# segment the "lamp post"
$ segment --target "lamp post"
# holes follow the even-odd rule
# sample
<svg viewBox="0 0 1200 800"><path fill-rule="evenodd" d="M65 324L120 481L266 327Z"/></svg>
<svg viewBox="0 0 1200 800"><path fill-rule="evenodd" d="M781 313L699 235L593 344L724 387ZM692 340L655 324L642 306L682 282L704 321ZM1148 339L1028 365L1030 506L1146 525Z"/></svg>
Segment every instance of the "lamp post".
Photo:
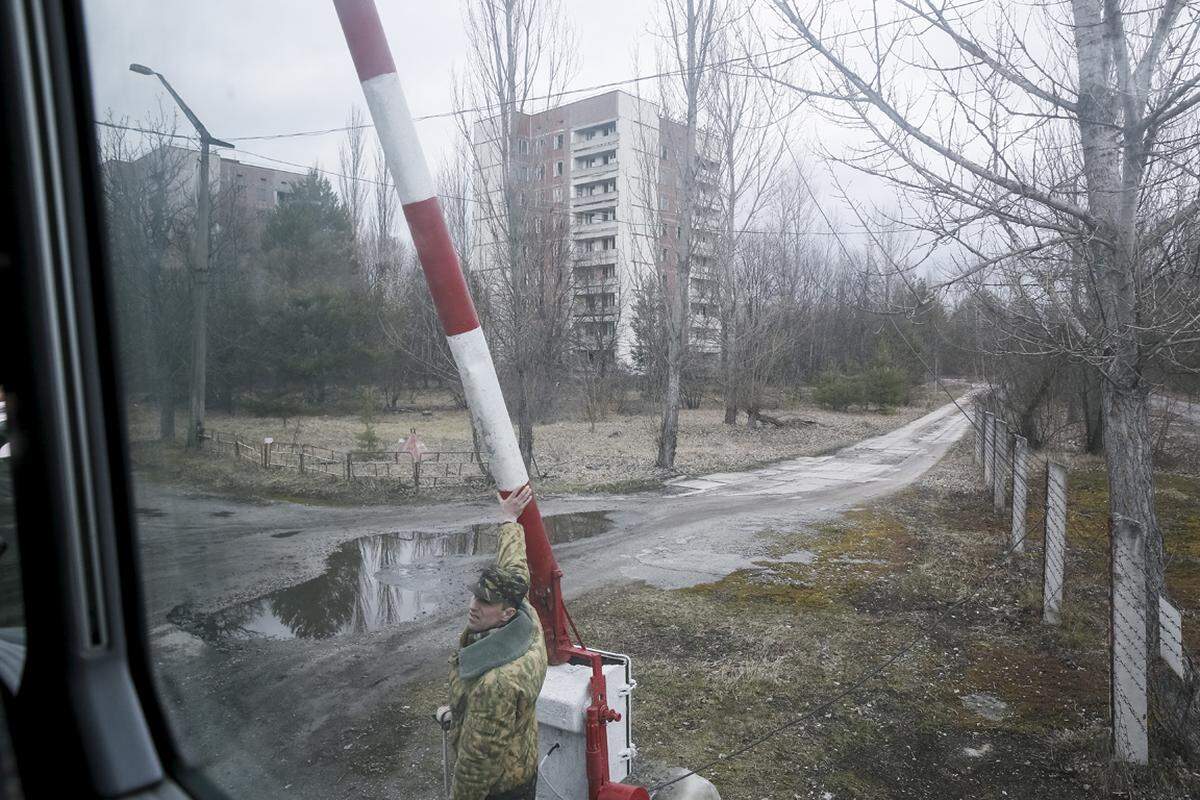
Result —
<svg viewBox="0 0 1200 800"><path fill-rule="evenodd" d="M200 139L200 159L197 189L197 221L193 257L192 286L193 315L192 328L192 368L191 372L189 418L186 434L186 445L190 448L199 448L203 434L205 411L207 340L207 297L210 221L209 172L209 157L210 145L233 149L233 145L213 137L163 75L143 65L134 63L128 69L138 74L157 77L195 129Z"/></svg>

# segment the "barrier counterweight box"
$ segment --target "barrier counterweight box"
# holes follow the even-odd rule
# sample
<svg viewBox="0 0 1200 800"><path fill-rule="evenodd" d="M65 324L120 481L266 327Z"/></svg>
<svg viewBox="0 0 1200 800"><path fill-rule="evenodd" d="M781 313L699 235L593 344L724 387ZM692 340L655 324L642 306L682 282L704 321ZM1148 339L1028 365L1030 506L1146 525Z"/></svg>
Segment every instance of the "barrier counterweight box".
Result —
<svg viewBox="0 0 1200 800"><path fill-rule="evenodd" d="M537 707L540 770L537 797L571 799L588 798L588 780L586 770L586 713L592 702L590 687L592 668L584 665L566 664L549 667ZM636 749L632 741L632 691L636 684L632 677L630 659L624 655L604 653L603 672L609 706L621 714L621 720L606 725L610 779L618 783L631 773Z"/></svg>

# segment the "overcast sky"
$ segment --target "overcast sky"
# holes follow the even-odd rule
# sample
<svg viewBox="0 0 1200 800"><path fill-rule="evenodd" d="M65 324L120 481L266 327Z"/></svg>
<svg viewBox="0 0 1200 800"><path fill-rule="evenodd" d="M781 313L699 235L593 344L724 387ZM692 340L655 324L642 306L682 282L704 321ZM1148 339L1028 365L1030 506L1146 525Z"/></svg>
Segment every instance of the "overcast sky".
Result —
<svg viewBox="0 0 1200 800"><path fill-rule="evenodd" d="M163 72L216 138L224 138L335 127L343 124L351 104L366 105L330 0L280 0L177 2L166 0L86 0L97 113L138 120L152 114L161 100L169 109L171 101L155 79L129 72L129 62L139 62ZM380 1L378 6L414 116L451 110L451 73L464 65L465 43L460 5L454 0L426 2ZM608 0L602 4L566 0L565 5L585 44L573 86L587 86L632 76L635 43L648 55L645 34L653 4L642 0ZM254 161L253 153L336 169L339 135L240 143L246 160ZM429 160L435 164L453 139L454 123L450 120L429 120L418 125Z"/></svg>
<svg viewBox="0 0 1200 800"><path fill-rule="evenodd" d="M343 126L351 104L365 108L361 90L330 0L280 0L177 2L170 0L85 0L97 115L103 119L109 114L134 124L154 117L160 104L170 111L173 104L156 79L129 72L129 62L140 62L164 74L216 138L236 140L238 159L273 166L263 156L337 171L341 134L239 142L238 138ZM465 45L461 0L378 0L381 16L414 116L451 111L451 74L465 66ZM564 9L579 35L579 70L570 86L583 87L629 78L639 72L634 55L641 57L641 74L653 72L655 39L650 33L657 4L651 0L563 1ZM445 118L417 123L428 158L434 167L448 152L455 138L455 122ZM794 125L797 156L809 158L807 143L819 136L826 143L846 134L804 111ZM894 206L895 191L845 169L838 173L858 202ZM853 227L832 198L825 207L843 229ZM822 164L811 173L819 184L830 186ZM187 121L179 118L179 132L191 132Z"/></svg>

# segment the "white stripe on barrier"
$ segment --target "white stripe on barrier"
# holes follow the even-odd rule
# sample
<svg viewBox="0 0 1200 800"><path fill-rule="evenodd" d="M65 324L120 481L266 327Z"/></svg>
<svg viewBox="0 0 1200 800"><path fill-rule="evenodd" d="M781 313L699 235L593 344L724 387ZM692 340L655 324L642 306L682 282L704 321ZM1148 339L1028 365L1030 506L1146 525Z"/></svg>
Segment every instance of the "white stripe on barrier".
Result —
<svg viewBox="0 0 1200 800"><path fill-rule="evenodd" d="M362 86L370 112L401 202L405 204L426 200L434 196L435 189L397 73L385 73L363 82Z"/></svg>
<svg viewBox="0 0 1200 800"><path fill-rule="evenodd" d="M463 333L446 337L462 380L465 395L489 462L492 475L499 489L510 492L528 483L528 475L520 455L518 444L506 408L486 339L480 327Z"/></svg>

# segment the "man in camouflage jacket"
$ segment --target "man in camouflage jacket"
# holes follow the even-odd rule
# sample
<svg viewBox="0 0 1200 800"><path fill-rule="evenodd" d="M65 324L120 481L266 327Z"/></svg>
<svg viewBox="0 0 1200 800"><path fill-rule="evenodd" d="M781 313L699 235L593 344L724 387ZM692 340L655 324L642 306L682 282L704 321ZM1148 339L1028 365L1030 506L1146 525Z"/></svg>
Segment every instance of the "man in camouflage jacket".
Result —
<svg viewBox="0 0 1200 800"><path fill-rule="evenodd" d="M460 637L460 649L451 657L449 673L450 741L456 757L451 788L451 800L533 800L536 791L538 750L536 704L547 670L547 653L538 616L526 598L530 581L523 530L516 520L533 495L527 486L500 503L505 520L500 529L496 563L485 569L473 589L467 628Z"/></svg>

